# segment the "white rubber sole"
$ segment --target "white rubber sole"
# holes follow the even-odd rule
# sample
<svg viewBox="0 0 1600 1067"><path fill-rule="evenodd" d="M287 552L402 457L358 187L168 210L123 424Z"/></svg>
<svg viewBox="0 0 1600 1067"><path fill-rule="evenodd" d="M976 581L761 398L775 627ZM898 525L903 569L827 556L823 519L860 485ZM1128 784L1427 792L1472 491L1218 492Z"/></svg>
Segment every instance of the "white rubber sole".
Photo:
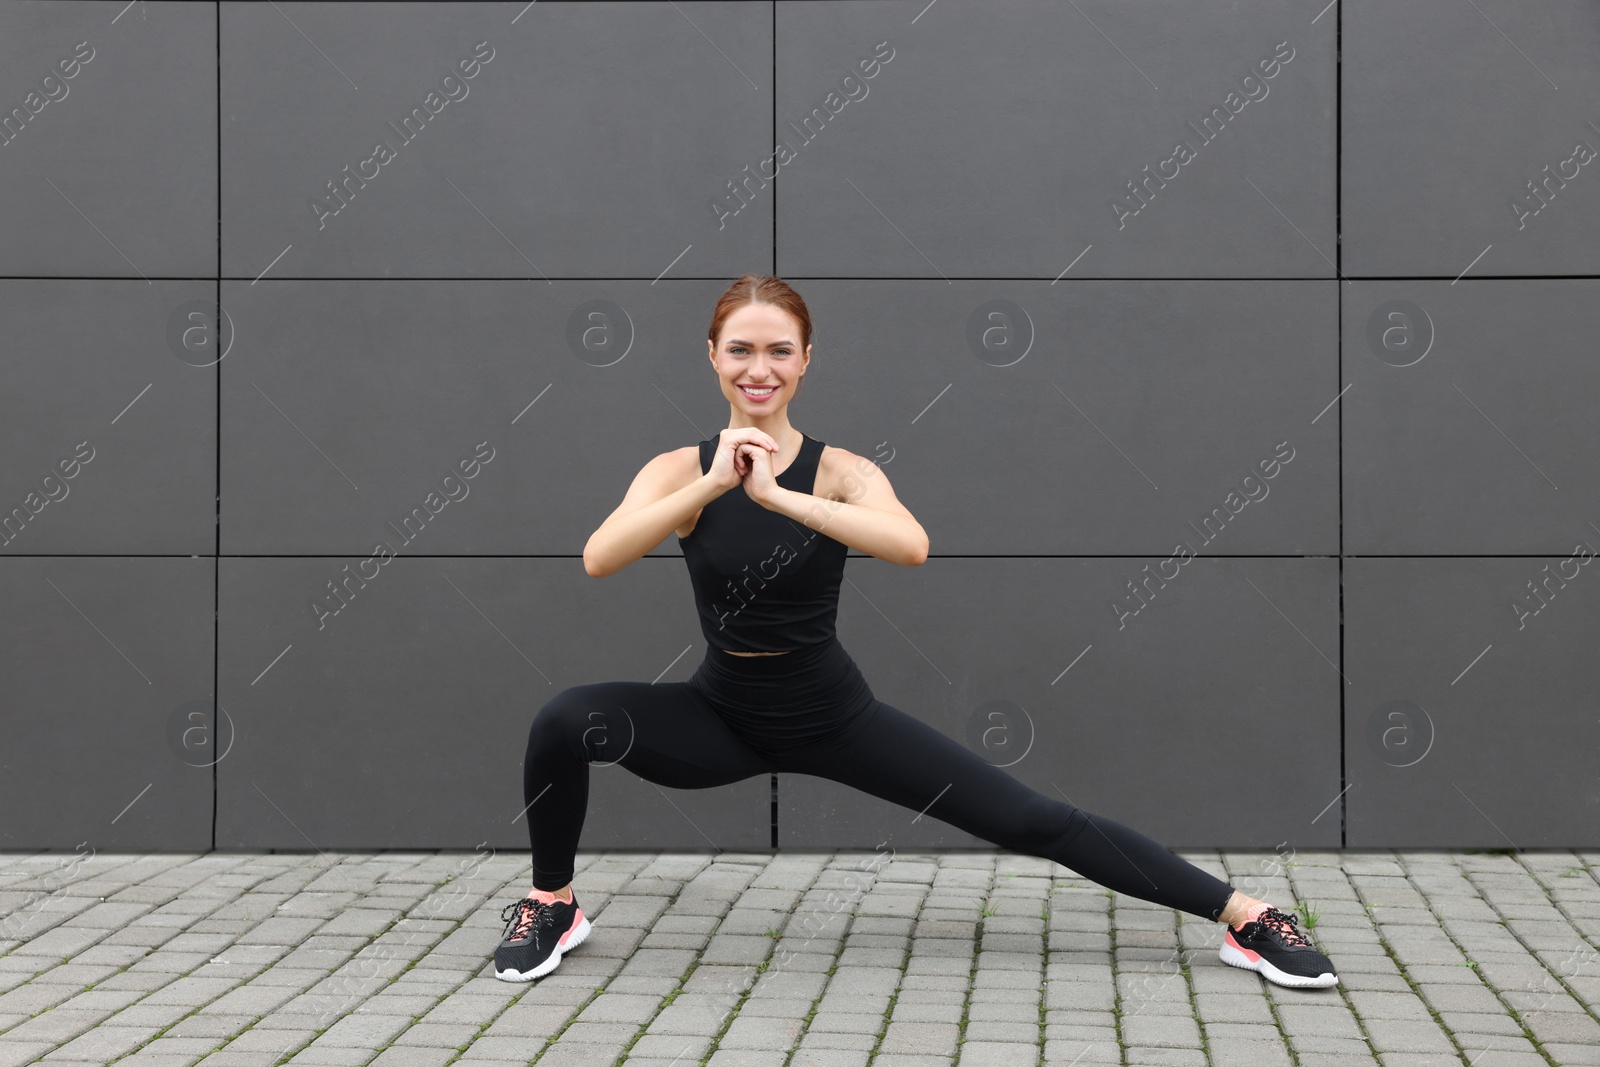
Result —
<svg viewBox="0 0 1600 1067"><path fill-rule="evenodd" d="M560 946L540 964L525 973L511 969L505 970L495 969L495 978L512 982L527 982L542 976L555 969L565 953L584 941L592 927L586 915L574 929L566 943Z"/></svg>
<svg viewBox="0 0 1600 1067"><path fill-rule="evenodd" d="M1220 959L1226 964L1259 973L1270 981L1286 987L1309 988L1329 987L1338 984L1338 977L1329 971L1314 977L1291 975L1274 966L1263 957L1254 960L1225 940L1219 950Z"/></svg>

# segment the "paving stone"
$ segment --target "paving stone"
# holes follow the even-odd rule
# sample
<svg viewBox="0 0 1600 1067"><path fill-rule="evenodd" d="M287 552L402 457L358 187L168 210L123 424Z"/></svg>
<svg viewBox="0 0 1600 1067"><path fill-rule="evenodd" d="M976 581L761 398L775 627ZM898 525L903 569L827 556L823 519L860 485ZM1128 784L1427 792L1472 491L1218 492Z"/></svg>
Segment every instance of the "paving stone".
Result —
<svg viewBox="0 0 1600 1067"><path fill-rule="evenodd" d="M789 1067L866 1067L871 1054L864 1050L858 1050L802 1048L796 1051L789 1062ZM637 1056L629 1056L628 1065L632 1067L639 1062ZM668 1061L662 1061L659 1067L667 1067Z"/></svg>
<svg viewBox="0 0 1600 1067"><path fill-rule="evenodd" d="M115 1013L107 1009L88 1011L69 1011L63 1007L37 1015L9 1031L6 1036L7 1040L65 1042L90 1031L98 1024Z"/></svg>
<svg viewBox="0 0 1600 1067"><path fill-rule="evenodd" d="M1034 1044L976 1041L966 1041L961 1046L955 1062L956 1067L1017 1067L1022 1064L1030 1065L1036 1062L1040 1049ZM873 1062L880 1063L884 1060L882 1052Z"/></svg>
<svg viewBox="0 0 1600 1067"><path fill-rule="evenodd" d="M254 1028L240 1034L223 1047L228 1051L257 1054L265 1052L285 1053L306 1044L316 1036L316 1031L309 1029L272 1029Z"/></svg>
<svg viewBox="0 0 1600 1067"><path fill-rule="evenodd" d="M446 1047L408 1046L394 1045L384 1051L371 1061L370 1067L442 1067L456 1055L454 1048Z"/></svg>
<svg viewBox="0 0 1600 1067"><path fill-rule="evenodd" d="M204 1013L240 1014L257 1018L276 1010L297 994L292 987L265 985L253 982L233 989L207 1004Z"/></svg>
<svg viewBox="0 0 1600 1067"><path fill-rule="evenodd" d="M1361 1040L1361 1035L1356 1018L1342 1003L1327 1005L1279 1004L1278 1013L1283 1028L1293 1041L1310 1036L1342 1038L1352 1040Z"/></svg>
<svg viewBox="0 0 1600 1067"><path fill-rule="evenodd" d="M473 1023L459 1023L455 1024L423 1022L410 1026L395 1037L394 1043L398 1045L443 1048L455 1048L469 1044L479 1036L480 1026Z"/></svg>
<svg viewBox="0 0 1600 1067"><path fill-rule="evenodd" d="M1210 1041L1209 1046L1214 1063L1234 1065L1241 1067L1287 1067L1291 1062L1287 1048L1279 1038L1256 1038L1248 1040L1232 1040Z"/></svg>
<svg viewBox="0 0 1600 1067"><path fill-rule="evenodd" d="M1270 1020L1266 1023L1205 1022L1205 1030L1208 1041L1213 1043L1240 1042L1247 1043L1280 1036L1277 1028ZM1198 1046L1198 1040L1194 1044Z"/></svg>
<svg viewBox="0 0 1600 1067"><path fill-rule="evenodd" d="M1518 1022L1508 1014L1441 1012L1440 1017L1446 1029L1466 1044L1469 1035L1521 1035L1522 1029Z"/></svg>
<svg viewBox="0 0 1600 1067"><path fill-rule="evenodd" d="M622 1048L600 1045L574 1044L559 1044L546 1050L538 1061L562 1067L608 1067L619 1062L622 1054ZM476 1059L470 1051L454 1063L468 1067L475 1064L484 1067L524 1067L528 1061L526 1054L510 1059ZM686 1067L681 1061L676 1067Z"/></svg>
<svg viewBox="0 0 1600 1067"><path fill-rule="evenodd" d="M1162 1016L1145 1014L1137 1017L1124 1017L1122 1028L1124 1041L1131 1046L1153 1046L1187 1048L1198 1048L1201 1042L1199 1026L1193 1018L1187 1015Z"/></svg>
<svg viewBox="0 0 1600 1067"><path fill-rule="evenodd" d="M295 1054L287 1063L298 1065L302 1064L320 1067L359 1067L372 1057L371 1050L358 1047L325 1045L318 1042L313 1043Z"/></svg>
<svg viewBox="0 0 1600 1067"><path fill-rule="evenodd" d="M1365 1040L1313 1037L1295 1040L1295 1048L1302 1067L1312 1063L1325 1063L1331 1067L1338 1063L1355 1063L1378 1064L1377 1058Z"/></svg>
<svg viewBox="0 0 1600 1067"><path fill-rule="evenodd" d="M185 1005L194 1009L214 1000L240 984L240 980L229 978L209 978L186 976L174 981L154 992L139 1003L147 1005Z"/></svg>
<svg viewBox="0 0 1600 1067"><path fill-rule="evenodd" d="M29 983L14 989L0 996L0 1012L30 1015L56 1006L72 998L77 991L61 985Z"/></svg>
<svg viewBox="0 0 1600 1067"><path fill-rule="evenodd" d="M1567 1067L1593 1067L1600 1064L1600 1047L1589 1045L1574 1045L1558 1043L1544 1045L1545 1050L1559 1063Z"/></svg>
<svg viewBox="0 0 1600 1067"><path fill-rule="evenodd" d="M1126 1050L1127 1064L1131 1067L1208 1067L1205 1053L1199 1048L1149 1048L1131 1047Z"/></svg>
<svg viewBox="0 0 1600 1067"><path fill-rule="evenodd" d="M1206 1062L1198 1044L1202 1023L1214 1064L1286 1065L1290 1040L1303 1067L1474 1062L1475 1067L1547 1063L1505 1006L1514 1005L1556 1063L1600 1067L1600 965L1585 971L1573 952L1600 937L1600 885L1576 868L1600 860L1569 852L1520 854L1301 852L1287 869L1272 854L1190 850L1204 868L1283 898L1313 900L1323 916L1314 935L1340 966L1343 990L1285 990L1217 962L1215 926L1132 898L1116 898L1038 858L998 853L901 853L875 873L866 850L821 855L580 853L579 875L598 934L549 977L517 987L494 979L487 962L500 927L493 901L525 892L523 858L495 857L465 878L454 853L122 855L91 877L58 889L20 937L0 943L0 1067L15 1063L251 1063L364 1064L386 1042L377 1067L539 1062L546 1067L612 1065L631 1040L630 1064L782 1064L822 1067L1033 1064L1043 1051L1045 1062L1186 1067ZM48 856L0 857L0 909L26 907L51 869Z"/></svg>
<svg viewBox="0 0 1600 1067"><path fill-rule="evenodd" d="M1544 1057L1533 1051L1490 1050L1473 1062L1473 1067L1542 1067L1548 1063ZM1564 1058L1557 1058L1556 1062L1564 1067L1577 1067L1587 1061ZM1592 1060L1586 1062L1600 1062Z"/></svg>
<svg viewBox="0 0 1600 1067"><path fill-rule="evenodd" d="M114 1059L125 1055L160 1033L160 1027L131 1027L99 1026L58 1047L53 1054L63 1059L82 1059L102 1063L109 1063ZM7 1035L4 1043L9 1043L11 1036Z"/></svg>
<svg viewBox="0 0 1600 1067"><path fill-rule="evenodd" d="M861 1032L831 1032L812 1029L806 1033L802 1039L800 1047L805 1048L858 1050L871 1050L877 1045L877 1037L875 1033Z"/></svg>
<svg viewBox="0 0 1600 1067"><path fill-rule="evenodd" d="M229 1038L246 1030L253 1024L255 1017L250 1015L200 1012L181 1019L166 1032L169 1036Z"/></svg>
<svg viewBox="0 0 1600 1067"><path fill-rule="evenodd" d="M1600 1026L1590 1017L1576 1013L1536 1012L1523 1014L1523 1021L1538 1040L1543 1042L1587 1044L1593 1046L1600 1046Z"/></svg>
<svg viewBox="0 0 1600 1067"><path fill-rule="evenodd" d="M148 1061L159 1062L164 1059L179 1057L197 1058L215 1050L217 1042L203 1038L178 1038L161 1036L151 1041L134 1054L117 1062L125 1064L143 1063Z"/></svg>
<svg viewBox="0 0 1600 1067"><path fill-rule="evenodd" d="M951 1061L948 1057L940 1056L908 1054L881 1054L874 1057L872 1061L874 1067L950 1067Z"/></svg>
<svg viewBox="0 0 1600 1067"><path fill-rule="evenodd" d="M23 1064L31 1063L54 1047L55 1043L44 1041L13 1041L9 1039L0 1043L0 1067L19 1067Z"/></svg>
<svg viewBox="0 0 1600 1067"><path fill-rule="evenodd" d="M883 1004L864 998L858 1003L848 1003L841 1000L834 1001L835 1006L824 1009L820 1008L813 1017L810 1027L811 1032L822 1031L869 1033L877 1033L885 1029L886 1023L883 1014ZM861 1009L853 1011L841 1010L840 1005Z"/></svg>
<svg viewBox="0 0 1600 1067"><path fill-rule="evenodd" d="M544 1038L553 1035L568 1023L580 1010L576 1005L519 1003L498 1016L485 1032L485 1036L511 1036ZM453 1010L454 998L446 1000L423 1017L425 1022L444 1024L471 1022L475 1019L491 1017L481 1012L461 1012Z"/></svg>
<svg viewBox="0 0 1600 1067"><path fill-rule="evenodd" d="M783 1067L789 1055L787 1050L779 1051L744 1049L724 1049L720 1048L715 1051L707 1062L707 1067ZM885 1062L881 1055L876 1062ZM541 1065L549 1057L540 1059Z"/></svg>
<svg viewBox="0 0 1600 1067"><path fill-rule="evenodd" d="M1348 994L1351 1004L1364 1020L1389 1019L1423 1021L1430 1018L1426 1005L1410 992L1394 993L1353 990Z"/></svg>
<svg viewBox="0 0 1600 1067"><path fill-rule="evenodd" d="M1369 1042L1387 1059L1389 1053L1407 1053L1411 1052L1448 1054L1453 1051L1453 1046L1443 1031L1431 1019L1425 1022L1395 1019L1365 1019L1365 1025Z"/></svg>
<svg viewBox="0 0 1600 1067"><path fill-rule="evenodd" d="M787 1050L793 1047L801 1034L804 1024L800 1019L764 1017L740 1017L734 1019L717 1043L718 1049Z"/></svg>

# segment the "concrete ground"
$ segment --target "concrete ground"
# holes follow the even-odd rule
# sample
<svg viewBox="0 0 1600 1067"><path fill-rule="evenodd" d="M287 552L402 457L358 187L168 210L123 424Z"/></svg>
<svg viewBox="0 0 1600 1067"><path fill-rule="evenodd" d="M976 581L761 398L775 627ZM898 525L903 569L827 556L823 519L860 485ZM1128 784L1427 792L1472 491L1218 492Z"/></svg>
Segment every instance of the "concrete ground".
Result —
<svg viewBox="0 0 1600 1067"><path fill-rule="evenodd" d="M574 888L595 929L549 976L528 985L496 981L489 962L503 929L500 908L527 892L528 856L479 852L247 854L0 853L0 1067L29 1063L266 1065L279 1063L403 1067L479 1064L844 1067L980 1067L1133 1065L1475 1067L1600 1064L1600 853L1183 853L1253 895L1317 916L1312 935L1339 965L1341 988L1285 990L1217 960L1219 926L1107 891L1046 860L1007 852L665 853L581 852Z"/></svg>

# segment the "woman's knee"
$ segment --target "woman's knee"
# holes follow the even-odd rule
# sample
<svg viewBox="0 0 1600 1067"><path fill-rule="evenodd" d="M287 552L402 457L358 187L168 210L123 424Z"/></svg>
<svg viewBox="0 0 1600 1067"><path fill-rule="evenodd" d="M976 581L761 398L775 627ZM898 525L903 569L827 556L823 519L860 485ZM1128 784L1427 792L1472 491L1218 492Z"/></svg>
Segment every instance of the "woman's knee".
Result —
<svg viewBox="0 0 1600 1067"><path fill-rule="evenodd" d="M1018 843L1010 847L1036 855L1043 855L1057 847L1071 842L1084 828L1087 822L1087 813L1068 802L1055 799L1045 794L1036 791L1018 805L1015 819Z"/></svg>
<svg viewBox="0 0 1600 1067"><path fill-rule="evenodd" d="M627 747L632 737L632 721L625 707L607 695L604 682L567 687L553 696L536 713L530 727L529 747L541 745L562 745L576 758L591 762L610 762Z"/></svg>

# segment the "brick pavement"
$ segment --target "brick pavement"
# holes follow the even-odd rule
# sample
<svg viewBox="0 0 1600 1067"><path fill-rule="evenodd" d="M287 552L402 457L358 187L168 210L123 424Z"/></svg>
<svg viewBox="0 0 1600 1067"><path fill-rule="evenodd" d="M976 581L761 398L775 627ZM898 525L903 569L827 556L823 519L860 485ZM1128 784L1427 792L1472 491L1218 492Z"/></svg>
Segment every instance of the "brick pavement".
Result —
<svg viewBox="0 0 1600 1067"><path fill-rule="evenodd" d="M1294 853L1184 852L1186 857L1249 892L1318 916L1312 935L1340 966L1339 989L1284 990L1216 959L1219 926L1107 891L1046 860L1005 852L666 853L581 852L574 886L595 930L553 973L530 985L496 981L489 962L502 930L500 907L527 891L527 855L487 851L270 854L0 853L0 1067L31 1063L146 1065L492 1065L684 1067L1017 1067L1022 1064L1277 1067L1600 1065L1600 853Z"/></svg>

